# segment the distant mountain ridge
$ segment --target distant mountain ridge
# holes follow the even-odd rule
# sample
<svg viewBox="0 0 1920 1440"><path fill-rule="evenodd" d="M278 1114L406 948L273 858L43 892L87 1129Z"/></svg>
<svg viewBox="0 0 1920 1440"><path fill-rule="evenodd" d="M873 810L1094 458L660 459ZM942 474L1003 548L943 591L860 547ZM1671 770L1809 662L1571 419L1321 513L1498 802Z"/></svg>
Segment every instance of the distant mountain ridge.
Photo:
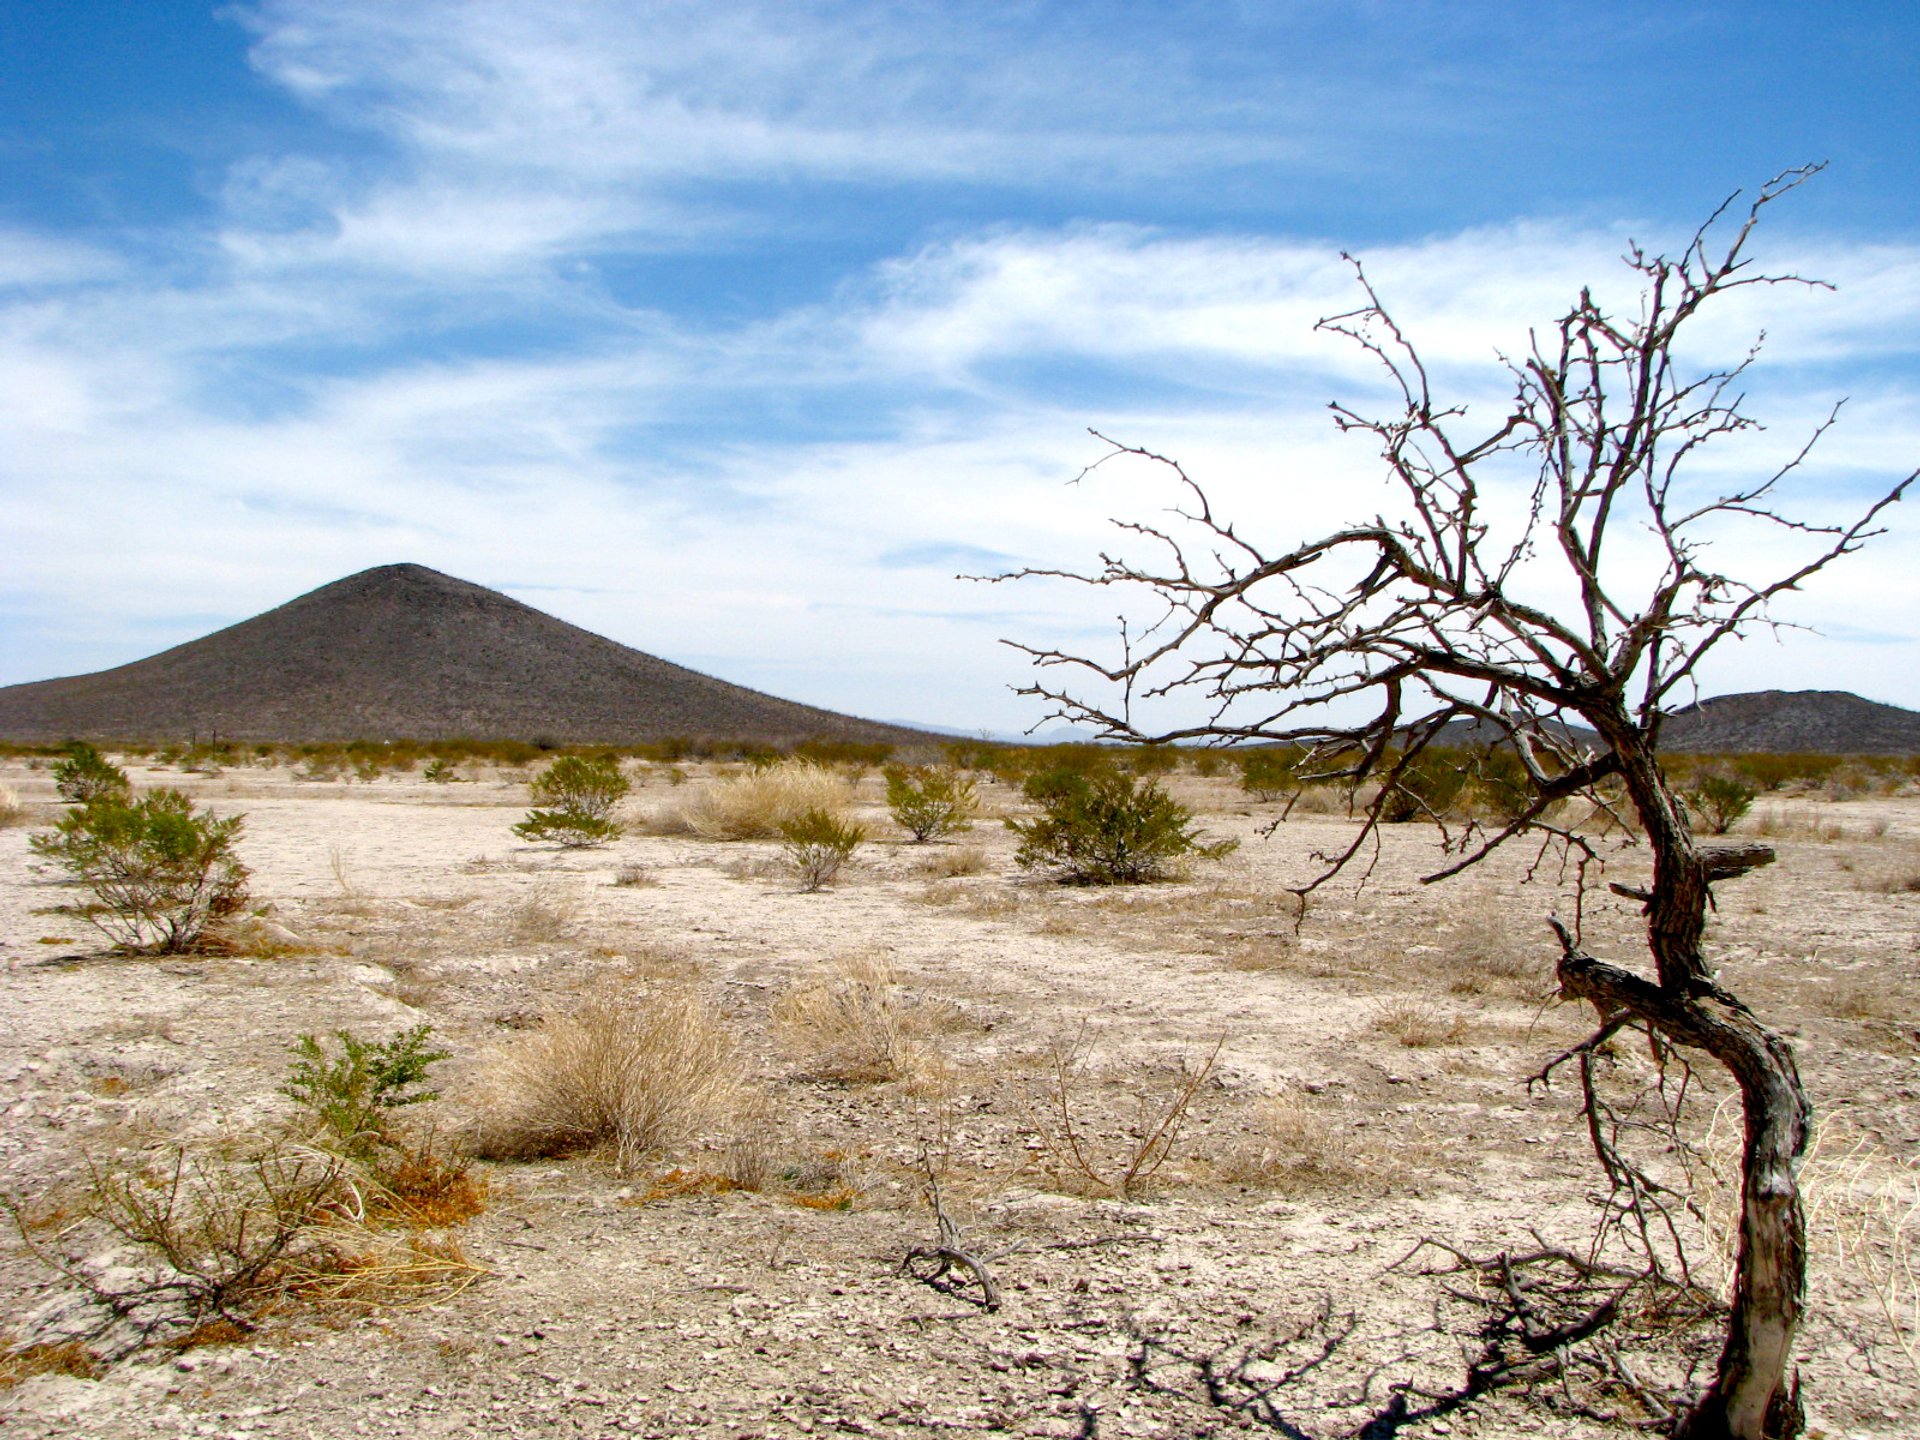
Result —
<svg viewBox="0 0 1920 1440"><path fill-rule="evenodd" d="M859 719L729 684L591 633L488 588L415 564L375 567L323 586L253 618L142 660L105 671L0 688L0 739L39 743L73 737L125 740L207 738L294 743L359 739L544 739L559 743L636 743L673 736L729 738L789 743L808 738L909 743L930 738L904 727Z"/></svg>
<svg viewBox="0 0 1920 1440"><path fill-rule="evenodd" d="M1669 713L1660 731L1660 750L1670 753L1729 754L1747 753L1920 754L1920 713L1865 699L1849 692L1766 690L1710 698ZM1490 743L1498 738L1492 727L1476 720L1451 722L1441 733L1440 743L1458 747ZM1565 733L1574 744L1593 745L1598 738L1580 726L1565 726Z"/></svg>
<svg viewBox="0 0 1920 1440"><path fill-rule="evenodd" d="M1709 698L1670 714L1661 733L1661 749L1674 752L1725 753L1920 754L1920 713L1865 699L1849 692L1769 690Z"/></svg>

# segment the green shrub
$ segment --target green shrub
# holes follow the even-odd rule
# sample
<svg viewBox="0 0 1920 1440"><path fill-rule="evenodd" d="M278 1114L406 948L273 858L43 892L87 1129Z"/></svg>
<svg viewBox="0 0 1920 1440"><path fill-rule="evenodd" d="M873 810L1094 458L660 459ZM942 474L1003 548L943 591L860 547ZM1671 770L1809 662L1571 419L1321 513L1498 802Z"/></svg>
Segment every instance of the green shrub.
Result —
<svg viewBox="0 0 1920 1440"><path fill-rule="evenodd" d="M459 778L453 764L444 758L435 757L427 764L422 772L423 778L429 782L439 784L456 782Z"/></svg>
<svg viewBox="0 0 1920 1440"><path fill-rule="evenodd" d="M1406 823L1419 819L1442 819L1452 807L1466 785L1467 771L1449 755L1427 751L1416 757L1388 781L1381 803L1380 817L1384 823Z"/></svg>
<svg viewBox="0 0 1920 1440"><path fill-rule="evenodd" d="M1175 747L1162 744L1146 744L1129 749L1122 762L1127 769L1140 776L1161 776L1179 769L1180 753Z"/></svg>
<svg viewBox="0 0 1920 1440"><path fill-rule="evenodd" d="M1512 823L1528 812L1537 798L1536 788L1519 755L1508 745L1479 747L1471 759L1475 795L1480 805L1503 823Z"/></svg>
<svg viewBox="0 0 1920 1440"><path fill-rule="evenodd" d="M430 1065L450 1057L450 1052L426 1048L431 1026L423 1023L378 1042L361 1040L345 1029L335 1031L339 1054L331 1054L315 1035L301 1035L292 1047L295 1058L281 1093L296 1101L334 1139L343 1155L358 1160L369 1160L383 1147L395 1144L388 1129L390 1111L438 1098L435 1091L423 1089Z"/></svg>
<svg viewBox="0 0 1920 1440"><path fill-rule="evenodd" d="M1274 801L1298 788L1294 765L1294 755L1274 749L1259 749L1246 752L1238 757L1241 789L1261 801Z"/></svg>
<svg viewBox="0 0 1920 1440"><path fill-rule="evenodd" d="M1023 868L1049 867L1058 870L1062 882L1096 884L1142 883L1163 877L1172 863L1188 855L1217 860L1236 848L1233 840L1205 843L1193 826L1191 812L1168 796L1156 782L1114 770L1089 774L1059 769L1034 776L1023 786L1028 798L1042 805L1042 814L1030 820L1006 822L1022 841L1014 859Z"/></svg>
<svg viewBox="0 0 1920 1440"><path fill-rule="evenodd" d="M921 767L889 767L885 772L887 802L894 820L918 842L968 830L978 805L975 782L949 767Z"/></svg>
<svg viewBox="0 0 1920 1440"><path fill-rule="evenodd" d="M861 843L867 838L863 827L825 810L810 810L779 825L787 862L800 880L802 891L817 892L833 881Z"/></svg>
<svg viewBox="0 0 1920 1440"><path fill-rule="evenodd" d="M1738 776L1726 773L1704 772L1698 776L1694 785L1681 795L1691 820L1704 824L1709 833L1723 836L1750 810L1757 793L1754 787Z"/></svg>
<svg viewBox="0 0 1920 1440"><path fill-rule="evenodd" d="M124 798L131 793L131 785L125 772L108 761L91 745L81 741L72 741L65 748L64 757L53 766L52 775L56 789L62 798L82 804L105 798Z"/></svg>
<svg viewBox="0 0 1920 1440"><path fill-rule="evenodd" d="M93 900L70 910L107 934L122 950L176 953L197 948L211 922L235 912L246 902L248 872L233 853L244 817L219 818L210 811L195 811L188 796L163 788L139 800L97 799L62 816L54 831L33 835L29 842L34 852L60 865L92 892Z"/></svg>
<svg viewBox="0 0 1920 1440"><path fill-rule="evenodd" d="M530 783L535 806L524 820L513 827L515 833L531 841L552 840L566 847L595 846L618 837L622 828L609 817L615 805L630 791L630 783L613 755L595 757L564 756L556 760Z"/></svg>

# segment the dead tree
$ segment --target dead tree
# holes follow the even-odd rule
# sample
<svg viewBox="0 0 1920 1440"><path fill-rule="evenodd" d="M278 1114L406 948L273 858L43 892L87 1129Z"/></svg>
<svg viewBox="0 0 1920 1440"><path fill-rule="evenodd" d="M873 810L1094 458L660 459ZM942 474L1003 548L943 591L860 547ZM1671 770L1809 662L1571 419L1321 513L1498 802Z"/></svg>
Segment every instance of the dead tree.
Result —
<svg viewBox="0 0 1920 1440"><path fill-rule="evenodd" d="M1740 214L1730 198L1674 257L1631 246L1624 260L1642 288L1637 316L1611 315L1588 291L1518 359L1508 359L1512 404L1498 424L1472 433L1465 409L1437 401L1420 358L1355 263L1363 305L1319 322L1376 358L1396 397L1379 419L1334 404L1335 423L1378 444L1397 509L1276 552L1240 534L1174 460L1117 443L1110 453L1164 466L1183 496L1163 523L1118 522L1151 563L1109 554L1093 572L1038 569L1019 572L1144 593L1155 609L1143 626L1124 623L1118 661L1020 645L1042 669L1072 668L1083 680L1030 686L1059 715L1140 741L1292 741L1307 747L1320 776L1380 785L1350 845L1327 860L1317 886L1371 852L1384 803L1452 721L1471 721L1519 758L1527 797L1507 822L1452 835L1437 881L1472 866L1518 835L1534 834L1583 865L1597 853L1557 802L1581 797L1614 813L1629 806L1652 852L1652 883L1643 893L1651 974L1591 956L1561 927L1560 992L1595 1003L1606 1029L1631 1024L1710 1055L1736 1080L1745 1107L1744 1190L1734 1295L1718 1375L1678 1424L1688 1437L1791 1435L1801 1423L1792 1348L1804 1298L1804 1219L1796 1180L1811 1113L1790 1046L1719 982L1701 946L1713 879L1730 872L1701 850L1655 751L1665 709L1691 695L1704 658L1721 641L1776 624L1769 604L1881 532L1875 519L1908 488L1912 474L1840 524L1789 515L1780 494L1835 415L1819 424L1796 455L1740 484L1703 489L1694 472L1702 446L1754 430L1740 388L1759 347L1734 364L1692 373L1677 353L1690 324L1714 302L1747 287L1818 282L1755 271L1745 252L1762 210L1813 174L1810 168L1775 177ZM1799 541L1802 554L1786 573L1755 579L1722 567L1755 526ZM1200 719L1160 729L1135 718L1147 701L1198 698Z"/></svg>

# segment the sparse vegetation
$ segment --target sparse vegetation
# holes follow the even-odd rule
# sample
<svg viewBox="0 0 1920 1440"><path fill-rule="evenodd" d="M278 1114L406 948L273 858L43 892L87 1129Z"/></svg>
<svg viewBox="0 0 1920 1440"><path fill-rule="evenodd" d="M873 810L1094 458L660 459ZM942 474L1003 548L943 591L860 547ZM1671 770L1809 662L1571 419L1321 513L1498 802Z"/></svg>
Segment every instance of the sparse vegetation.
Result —
<svg viewBox="0 0 1920 1440"><path fill-rule="evenodd" d="M1043 1164L1056 1183L1072 1189L1125 1200L1137 1198L1153 1186L1175 1152L1201 1091L1213 1074L1225 1041L1224 1035L1201 1060L1184 1056L1170 1072L1134 1068L1123 1083L1133 1102L1133 1119L1116 1135L1111 1127L1091 1118L1088 1096L1103 1078L1094 1068L1095 1036L1084 1025L1069 1039L1056 1039L1048 1053L1048 1082L1045 1101L1028 1120L1042 1148Z"/></svg>
<svg viewBox="0 0 1920 1440"><path fill-rule="evenodd" d="M983 873L987 867L987 852L977 844L934 849L923 855L916 868L920 874L936 879L945 879Z"/></svg>
<svg viewBox="0 0 1920 1440"><path fill-rule="evenodd" d="M553 1013L496 1056L482 1079L470 1145L482 1158L521 1159L607 1147L618 1170L631 1173L646 1157L685 1142L724 1120L743 1097L743 1071L724 1024L692 989L661 986L644 993L592 997L566 1012Z"/></svg>
<svg viewBox="0 0 1920 1440"><path fill-rule="evenodd" d="M1218 860L1235 849L1234 841L1206 842L1195 828L1192 813L1165 793L1156 782L1121 772L1085 774L1072 771L1055 771L1033 777L1024 785L1027 796L1041 805L1043 813L1030 820L1009 819L1006 823L1021 839L1015 862L1023 868L1052 868L1063 882L1091 884L1137 884L1165 878L1174 864L1188 856Z"/></svg>
<svg viewBox="0 0 1920 1440"><path fill-rule="evenodd" d="M1739 775L1720 771L1709 771L1699 775L1691 786L1681 793L1689 815L1711 835L1724 835L1751 810L1757 791Z"/></svg>
<svg viewBox="0 0 1920 1440"><path fill-rule="evenodd" d="M57 792L63 799L83 805L105 799L126 799L131 793L130 781L124 771L112 764L92 745L75 740L67 746L63 757L53 767L52 776Z"/></svg>
<svg viewBox="0 0 1920 1440"><path fill-rule="evenodd" d="M789 760L713 782L677 808L679 824L703 838L721 840L778 839L782 826L813 811L844 819L853 802L852 787L844 776L816 763Z"/></svg>
<svg viewBox="0 0 1920 1440"><path fill-rule="evenodd" d="M775 1003L774 1017L791 1046L805 1057L810 1075L849 1084L865 1084L923 1077L932 1065L929 1038L954 1016L953 1009L908 991L890 960L878 952L861 951L840 957L789 987Z"/></svg>
<svg viewBox="0 0 1920 1440"><path fill-rule="evenodd" d="M311 1034L300 1036L293 1047L294 1063L280 1091L292 1099L318 1124L342 1155L365 1162L396 1143L390 1128L393 1111L435 1099L439 1092L424 1088L431 1065L451 1057L449 1051L428 1049L431 1026L423 1023L381 1041L366 1041L343 1029L335 1032L336 1053Z"/></svg>
<svg viewBox="0 0 1920 1440"><path fill-rule="evenodd" d="M833 883L866 838L865 827L822 810L812 810L782 822L780 829L784 855L789 868L799 881L802 892L815 893Z"/></svg>
<svg viewBox="0 0 1920 1440"><path fill-rule="evenodd" d="M1415 998L1407 998L1380 1005L1370 1022L1370 1029L1389 1037L1405 1048L1428 1048L1456 1043L1465 1035L1466 1027L1463 1017L1435 1003Z"/></svg>
<svg viewBox="0 0 1920 1440"><path fill-rule="evenodd" d="M246 903L248 871L233 852L243 826L243 817L218 818L210 811L197 811L183 793L162 788L136 801L103 796L66 813L52 830L29 837L33 852L67 870L93 897L69 910L105 933L119 949L180 954L200 946L214 922L239 910Z"/></svg>
<svg viewBox="0 0 1920 1440"><path fill-rule="evenodd" d="M535 808L513 828L515 833L531 841L551 840L570 849L602 845L620 835L621 826L611 818L614 806L630 792L631 784L614 755L587 757L569 755L560 757L530 783Z"/></svg>
<svg viewBox="0 0 1920 1440"><path fill-rule="evenodd" d="M1237 757L1241 789L1261 801L1269 802L1282 798L1299 787L1295 772L1295 754L1275 748L1265 747L1244 752Z"/></svg>
<svg viewBox="0 0 1920 1440"><path fill-rule="evenodd" d="M970 778L950 767L890 767L885 771L887 802L894 821L911 834L915 842L924 842L969 830L978 807L976 786Z"/></svg>

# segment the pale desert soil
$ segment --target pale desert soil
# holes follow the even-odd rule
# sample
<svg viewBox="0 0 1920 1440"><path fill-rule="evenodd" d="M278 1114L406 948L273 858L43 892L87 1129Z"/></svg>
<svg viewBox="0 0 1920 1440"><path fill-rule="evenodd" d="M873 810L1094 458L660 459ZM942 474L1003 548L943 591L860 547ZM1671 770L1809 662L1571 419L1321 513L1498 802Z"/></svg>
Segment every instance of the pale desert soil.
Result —
<svg viewBox="0 0 1920 1440"><path fill-rule="evenodd" d="M1564 877L1515 853L1442 887L1417 882L1442 860L1430 827L1395 827L1366 886L1323 890L1297 937L1283 890L1353 832L1342 815L1298 815L1262 838L1273 813L1221 781L1176 781L1211 833L1242 838L1239 852L1176 883L1109 892L1047 885L1014 870L1012 837L993 818L948 846L895 844L871 776L862 792L876 842L835 889L802 895L775 868L777 846L636 833L601 851L523 845L508 830L527 805L521 777L489 774L449 787L405 777L338 786L255 769L192 777L134 769L136 782L183 785L224 813L243 812L255 893L307 953L166 961L112 957L85 927L48 910L70 894L29 863L25 829L0 830L0 1189L43 1205L86 1174L180 1139L266 1135L293 1107L277 1093L296 1036L344 1027L371 1038L426 1020L448 1051L435 1123L457 1133L494 1049L584 994L669 981L697 984L728 1018L766 1100L759 1131L777 1179L759 1191L647 1197L662 1172L724 1169L724 1134L622 1176L602 1157L484 1165L491 1205L456 1238L486 1273L463 1292L366 1310L296 1305L238 1344L134 1356L93 1379L41 1374L0 1393L0 1426L9 1436L788 1436L808 1433L1189 1436L1233 1433L1587 1437L1628 1431L1512 1394L1397 1420L1393 1386L1457 1387L1472 1321L1421 1263L1395 1265L1425 1236L1483 1254L1545 1238L1584 1246L1598 1182L1568 1085L1528 1091L1526 1077L1584 1033L1581 1011L1548 1003L1549 911L1572 912ZM1724 887L1712 941L1733 989L1793 1036L1846 1190L1819 1212L1803 1371L1816 1434L1912 1435L1919 1392L1911 1295L1873 1277L1898 1258L1870 1200L1911 1190L1920 1131L1920 893L1920 799L1763 801L1781 863ZM848 956L889 959L933 1024L909 1077L867 1084L828 1081L772 1015L788 987ZM1045 1163L1050 1049L1083 1031L1097 1046L1075 1100L1098 1145L1116 1145L1136 1106L1225 1038L1162 1183L1136 1200L1101 1199ZM1006 1291L995 1314L898 1273L904 1253L934 1236L917 1169L924 1145L938 1154L951 1206ZM73 1310L61 1282L9 1239L0 1281L15 1342ZM1588 947L1630 958L1635 908L1603 893L1587 900ZM1259 1408L1232 1372L1251 1356L1255 1377L1301 1372ZM0 778L52 814L47 774L14 762ZM927 863L970 844L985 852L980 872L941 879ZM654 775L628 804L639 815L685 796ZM807 1177L827 1176L852 1208L809 1208ZM1614 853L1606 879L1638 879L1638 852ZM1393 1032L1417 1021L1437 1043L1406 1046ZM987 785L989 808L1013 809L1015 792Z"/></svg>

